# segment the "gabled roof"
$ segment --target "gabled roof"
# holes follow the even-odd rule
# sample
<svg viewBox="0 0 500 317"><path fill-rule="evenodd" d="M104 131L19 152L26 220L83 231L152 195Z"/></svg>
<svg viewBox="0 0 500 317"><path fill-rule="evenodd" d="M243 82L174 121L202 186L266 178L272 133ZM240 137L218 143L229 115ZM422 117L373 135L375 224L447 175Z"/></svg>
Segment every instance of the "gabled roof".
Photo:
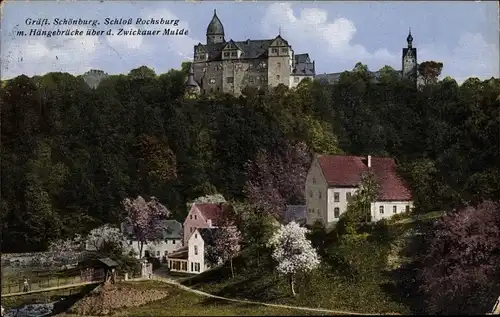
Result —
<svg viewBox="0 0 500 317"><path fill-rule="evenodd" d="M308 53L303 53L305 54L296 54L295 57L295 63L311 63L310 58Z"/></svg>
<svg viewBox="0 0 500 317"><path fill-rule="evenodd" d="M227 219L230 215L231 209L231 205L226 203L196 203L191 206L199 210L202 215L206 220L210 219L213 226L217 226L221 224L223 220Z"/></svg>
<svg viewBox="0 0 500 317"><path fill-rule="evenodd" d="M359 186L362 173L372 171L379 186L379 194L377 200L384 201L407 201L412 199L410 190L400 177L397 175L395 162L393 158L371 157L371 169L367 165L367 157L336 155L318 155L317 159L326 181L329 187L355 187Z"/></svg>
<svg viewBox="0 0 500 317"><path fill-rule="evenodd" d="M222 229L219 228L199 228L198 231L199 232L201 237L206 245L213 245L215 242L216 237L218 232Z"/></svg>

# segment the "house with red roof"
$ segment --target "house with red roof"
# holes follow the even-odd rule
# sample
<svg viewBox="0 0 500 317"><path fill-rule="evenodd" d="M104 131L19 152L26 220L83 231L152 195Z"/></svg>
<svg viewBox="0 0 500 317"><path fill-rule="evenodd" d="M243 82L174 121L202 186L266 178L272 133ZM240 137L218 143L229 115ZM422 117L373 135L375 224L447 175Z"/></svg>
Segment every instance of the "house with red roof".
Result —
<svg viewBox="0 0 500 317"><path fill-rule="evenodd" d="M173 253L168 255L168 261L169 269L173 271L192 273L197 274L203 272L209 268L206 258L206 246L214 244L216 233L219 228L228 224L225 220L229 220L232 210L231 205L226 203L195 203L190 205L190 209L184 221L184 246Z"/></svg>
<svg viewBox="0 0 500 317"><path fill-rule="evenodd" d="M371 221L377 221L388 218L396 214L410 210L413 206L411 191L405 183L397 174L395 162L393 158L365 156L367 157L339 155L315 155L307 175L305 188L306 194L307 224L311 225L318 220L328 227L337 223L341 215L346 212L349 201L359 187L363 173L372 172L379 187L379 192L376 201L372 203L370 209Z"/></svg>
<svg viewBox="0 0 500 317"><path fill-rule="evenodd" d="M214 228L220 226L223 221L229 217L232 208L230 204L224 203L195 203L191 205L188 214L185 219L184 224L184 245L186 245L190 237L194 232L197 228Z"/></svg>

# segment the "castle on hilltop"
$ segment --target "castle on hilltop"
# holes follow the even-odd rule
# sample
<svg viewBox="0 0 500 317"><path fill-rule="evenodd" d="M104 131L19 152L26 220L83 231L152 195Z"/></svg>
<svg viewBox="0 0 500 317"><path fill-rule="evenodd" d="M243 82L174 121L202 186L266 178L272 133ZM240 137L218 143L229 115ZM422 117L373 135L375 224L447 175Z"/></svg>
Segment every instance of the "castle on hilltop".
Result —
<svg viewBox="0 0 500 317"><path fill-rule="evenodd" d="M306 78L316 79L325 83L335 83L340 77L340 73L334 73L317 75L315 69L315 62L310 60L309 53L295 54L290 44L280 35L272 39L235 41L231 39L226 42L224 27L215 10L207 29L206 34L206 44L199 44L194 46L194 53L193 60L186 85L193 93L200 93L221 92L239 95L242 89L247 86L259 88L272 87L282 84L290 88L297 86L300 82ZM408 48L403 48L402 65L402 70L397 72L404 78L417 78L417 50L412 46L413 38L410 32L407 38ZM379 72L373 72L375 81L380 76Z"/></svg>

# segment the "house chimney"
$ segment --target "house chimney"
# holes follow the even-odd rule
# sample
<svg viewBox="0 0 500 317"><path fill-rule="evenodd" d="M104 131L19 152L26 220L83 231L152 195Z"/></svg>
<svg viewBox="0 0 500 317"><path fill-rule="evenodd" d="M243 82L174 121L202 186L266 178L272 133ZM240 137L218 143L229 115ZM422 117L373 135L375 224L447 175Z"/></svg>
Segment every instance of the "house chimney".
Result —
<svg viewBox="0 0 500 317"><path fill-rule="evenodd" d="M370 169L371 167L371 155L368 155L367 158L367 165Z"/></svg>

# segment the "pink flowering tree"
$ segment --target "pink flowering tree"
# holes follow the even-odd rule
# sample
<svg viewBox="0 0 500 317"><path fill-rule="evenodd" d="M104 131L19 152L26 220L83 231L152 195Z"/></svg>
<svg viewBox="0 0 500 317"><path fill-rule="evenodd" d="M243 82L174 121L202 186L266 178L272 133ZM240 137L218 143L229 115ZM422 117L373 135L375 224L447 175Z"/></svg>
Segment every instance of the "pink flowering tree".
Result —
<svg viewBox="0 0 500 317"><path fill-rule="evenodd" d="M305 204L304 186L308 169L312 159L311 154L306 144L302 143L292 144L285 142L280 144L272 151L262 151L258 153L254 161L248 163L246 167L246 171L248 179L244 190L251 203L263 210L271 213L277 216L281 216L285 209L287 204Z"/></svg>
<svg viewBox="0 0 500 317"><path fill-rule="evenodd" d="M239 252L241 247L242 235L235 225L231 225L229 226L219 227L217 231L216 237L214 245L214 252L224 261L230 261L231 274L234 279L233 259Z"/></svg>
<svg viewBox="0 0 500 317"><path fill-rule="evenodd" d="M142 252L145 244L149 241L155 242L161 240L163 231L160 220L169 217L171 212L154 197L153 197L147 202L143 197L139 196L133 200L127 198L122 202L125 209L125 227L130 229L138 244L139 253L139 257L142 257Z"/></svg>
<svg viewBox="0 0 500 317"><path fill-rule="evenodd" d="M317 268L320 263L320 259L316 251L313 247L311 243L306 237L307 229L292 221L286 225L281 225L279 229L273 234L268 243L269 247L273 248L272 257L277 263L277 270L279 274L284 275L288 277L291 291L294 297L296 295L294 285L295 279L295 275L300 272L309 272Z"/></svg>
<svg viewBox="0 0 500 317"><path fill-rule="evenodd" d="M421 288L427 296L427 308L429 314L483 314L491 309L500 285L500 222L500 204L489 201L485 201L476 207L467 207L455 213L447 215L437 222L432 233L429 237L429 247L424 253L424 267L420 272Z"/></svg>

